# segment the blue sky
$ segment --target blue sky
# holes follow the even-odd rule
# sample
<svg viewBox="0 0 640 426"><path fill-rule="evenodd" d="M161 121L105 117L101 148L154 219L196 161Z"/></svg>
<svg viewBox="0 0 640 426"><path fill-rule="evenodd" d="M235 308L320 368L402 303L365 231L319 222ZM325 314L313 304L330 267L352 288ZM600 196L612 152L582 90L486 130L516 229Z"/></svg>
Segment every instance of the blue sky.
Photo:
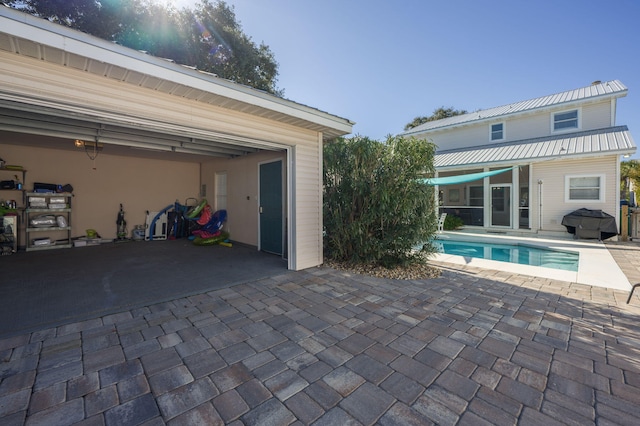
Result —
<svg viewBox="0 0 640 426"><path fill-rule="evenodd" d="M284 89L286 98L355 121L354 133L378 139L401 132L405 124L417 116L428 115L441 106L473 111L587 86L594 80L621 80L629 89L628 96L618 101L617 124L627 125L636 141L640 144L640 1L634 0L387 0L226 0L232 5L245 33L257 43L263 42L271 48L279 65L278 87ZM195 0L174 0L179 6Z"/></svg>

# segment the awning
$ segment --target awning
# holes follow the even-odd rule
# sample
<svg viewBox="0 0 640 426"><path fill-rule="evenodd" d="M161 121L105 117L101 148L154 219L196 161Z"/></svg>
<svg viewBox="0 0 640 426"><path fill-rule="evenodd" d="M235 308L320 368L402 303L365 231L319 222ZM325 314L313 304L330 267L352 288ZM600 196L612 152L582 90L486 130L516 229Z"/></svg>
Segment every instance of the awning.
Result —
<svg viewBox="0 0 640 426"><path fill-rule="evenodd" d="M448 185L457 184L474 181L506 172L511 170L515 167L511 167L502 169L485 172L481 172L461 175L442 177L426 178L421 180L421 181L430 185Z"/></svg>

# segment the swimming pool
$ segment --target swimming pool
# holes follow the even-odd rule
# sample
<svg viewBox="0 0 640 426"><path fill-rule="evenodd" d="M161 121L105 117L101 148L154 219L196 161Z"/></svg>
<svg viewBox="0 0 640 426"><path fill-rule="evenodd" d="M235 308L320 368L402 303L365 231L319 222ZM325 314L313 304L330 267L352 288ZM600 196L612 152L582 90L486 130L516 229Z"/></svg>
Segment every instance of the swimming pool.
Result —
<svg viewBox="0 0 640 426"><path fill-rule="evenodd" d="M556 269L567 271L578 272L578 267L579 255L575 252L564 251L541 248L517 243L507 244L492 243L477 241L445 240L438 239L433 243L439 252L446 254L505 262Z"/></svg>

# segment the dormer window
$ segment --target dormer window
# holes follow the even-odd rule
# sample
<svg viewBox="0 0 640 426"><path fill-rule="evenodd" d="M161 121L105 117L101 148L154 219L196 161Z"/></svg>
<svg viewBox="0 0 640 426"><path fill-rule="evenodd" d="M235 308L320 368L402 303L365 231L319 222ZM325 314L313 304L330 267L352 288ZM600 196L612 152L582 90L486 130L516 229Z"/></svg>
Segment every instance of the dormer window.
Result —
<svg viewBox="0 0 640 426"><path fill-rule="evenodd" d="M576 108L576 110L565 111L556 113L553 114L553 131L563 131L575 129L579 129L579 112Z"/></svg>
<svg viewBox="0 0 640 426"><path fill-rule="evenodd" d="M504 123L497 123L491 125L491 131L490 138L491 136L491 141L503 140L504 138Z"/></svg>

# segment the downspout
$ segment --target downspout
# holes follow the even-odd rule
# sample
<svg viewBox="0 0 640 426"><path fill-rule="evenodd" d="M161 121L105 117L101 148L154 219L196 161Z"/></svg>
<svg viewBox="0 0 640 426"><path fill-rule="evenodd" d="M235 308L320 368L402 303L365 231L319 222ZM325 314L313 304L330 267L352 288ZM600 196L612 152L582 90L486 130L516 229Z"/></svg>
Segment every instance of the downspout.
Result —
<svg viewBox="0 0 640 426"><path fill-rule="evenodd" d="M520 215L520 189L519 174L520 168L519 166L515 166L512 171L512 175L511 179L512 183L512 191L510 203L511 207L511 220L512 224L511 228L516 230L520 229L520 225L519 221Z"/></svg>
<svg viewBox="0 0 640 426"><path fill-rule="evenodd" d="M538 183L539 192L538 190L539 211L539 224L538 231L542 230L542 226L543 214L542 210L543 204L542 200L543 180L539 178Z"/></svg>
<svg viewBox="0 0 640 426"><path fill-rule="evenodd" d="M483 199L484 197L483 206L483 218L484 216L483 225L486 228L491 227L492 216L492 203L490 181L490 177L483 177ZM489 171L489 167L484 167L483 172Z"/></svg>
<svg viewBox="0 0 640 426"><path fill-rule="evenodd" d="M296 176L295 169L296 164L295 159L295 147L290 146L286 147L287 177L287 214L288 218L287 223L287 247L288 253L287 268L290 270L297 270L297 251L298 247L296 237L297 227L296 216L296 199L295 190L296 192L295 180Z"/></svg>
<svg viewBox="0 0 640 426"><path fill-rule="evenodd" d="M441 204L440 206L439 193L439 186L441 185L435 185L434 188L434 201L436 217L439 217L441 213L440 212ZM439 172L436 170L434 174L434 177L439 177Z"/></svg>
<svg viewBox="0 0 640 426"><path fill-rule="evenodd" d="M621 212L621 196L619 188L620 175L621 171L621 159L616 155L616 174L617 178L616 185L617 189L615 192L616 196L615 197L615 219L618 226L618 235L620 235L622 240L626 242L627 236L621 236L622 224L622 220L627 220L628 225L628 215L623 218ZM616 241L620 239L616 237ZM627 234L628 232L628 226L627 228Z"/></svg>

